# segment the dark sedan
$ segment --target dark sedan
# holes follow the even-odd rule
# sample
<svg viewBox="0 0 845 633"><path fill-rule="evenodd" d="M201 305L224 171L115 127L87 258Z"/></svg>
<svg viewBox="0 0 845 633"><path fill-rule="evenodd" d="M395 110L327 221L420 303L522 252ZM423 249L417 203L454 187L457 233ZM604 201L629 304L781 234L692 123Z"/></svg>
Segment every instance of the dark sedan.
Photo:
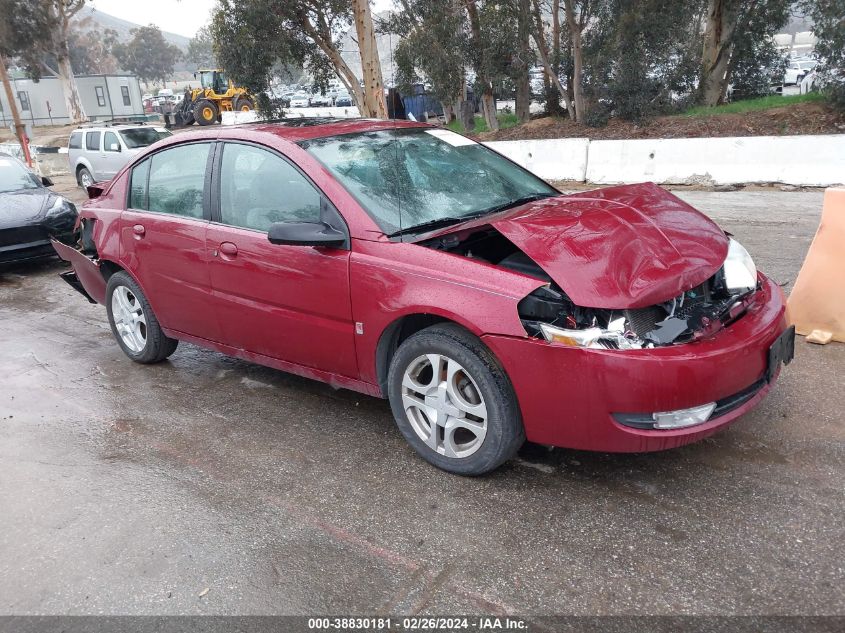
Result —
<svg viewBox="0 0 845 633"><path fill-rule="evenodd" d="M61 242L70 243L73 228L77 218L77 209L71 202L56 194L48 188L52 183L49 178L39 178L17 159L7 154L0 154L0 264L24 261L43 257L56 256L49 239L53 237Z"/></svg>

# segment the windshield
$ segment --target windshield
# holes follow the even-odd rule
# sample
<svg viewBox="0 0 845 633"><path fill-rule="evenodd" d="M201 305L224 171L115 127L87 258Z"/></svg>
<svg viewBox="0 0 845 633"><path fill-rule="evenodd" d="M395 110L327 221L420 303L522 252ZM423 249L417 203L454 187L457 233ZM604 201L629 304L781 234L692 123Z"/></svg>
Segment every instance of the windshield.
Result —
<svg viewBox="0 0 845 633"><path fill-rule="evenodd" d="M428 128L413 128L378 131L308 140L300 144L327 168L358 201L386 234L410 232L413 228L455 222L492 212L527 200L558 195L558 191L532 174L480 144L447 130Z"/></svg>
<svg viewBox="0 0 845 633"><path fill-rule="evenodd" d="M146 147L161 139L172 135L170 131L153 128L135 128L120 131L120 134L123 139L126 146L130 149Z"/></svg>
<svg viewBox="0 0 845 633"><path fill-rule="evenodd" d="M42 185L37 176L28 170L18 161L9 157L4 157L0 156L0 193L4 193L26 189L32 189L41 188Z"/></svg>

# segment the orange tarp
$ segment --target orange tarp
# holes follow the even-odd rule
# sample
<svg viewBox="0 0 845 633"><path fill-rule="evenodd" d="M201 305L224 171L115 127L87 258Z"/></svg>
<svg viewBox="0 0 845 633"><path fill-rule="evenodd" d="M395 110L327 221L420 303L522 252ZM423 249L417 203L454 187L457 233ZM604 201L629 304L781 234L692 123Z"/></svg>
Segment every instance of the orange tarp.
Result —
<svg viewBox="0 0 845 633"><path fill-rule="evenodd" d="M820 224L788 300L788 319L796 326L797 333L805 335L816 329L831 332L834 340L845 342L845 189L832 189L826 189L822 216Z"/></svg>

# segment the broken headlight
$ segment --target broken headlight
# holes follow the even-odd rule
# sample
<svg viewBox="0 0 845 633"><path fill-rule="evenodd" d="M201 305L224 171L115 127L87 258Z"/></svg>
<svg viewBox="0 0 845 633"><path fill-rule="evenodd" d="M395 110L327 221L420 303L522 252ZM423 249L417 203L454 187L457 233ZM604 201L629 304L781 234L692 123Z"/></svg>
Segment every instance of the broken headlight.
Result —
<svg viewBox="0 0 845 633"><path fill-rule="evenodd" d="M753 290L757 284L757 272L756 267L748 251L738 242L730 237L728 252L723 267L725 286L730 293L744 293Z"/></svg>
<svg viewBox="0 0 845 633"><path fill-rule="evenodd" d="M543 337L549 342L571 347L579 347L593 349L641 349L643 345L641 340L630 332L626 333L624 329L626 319L620 318L610 323L608 329L597 327L592 327L584 329L570 329L557 327L546 323L539 323L538 327Z"/></svg>

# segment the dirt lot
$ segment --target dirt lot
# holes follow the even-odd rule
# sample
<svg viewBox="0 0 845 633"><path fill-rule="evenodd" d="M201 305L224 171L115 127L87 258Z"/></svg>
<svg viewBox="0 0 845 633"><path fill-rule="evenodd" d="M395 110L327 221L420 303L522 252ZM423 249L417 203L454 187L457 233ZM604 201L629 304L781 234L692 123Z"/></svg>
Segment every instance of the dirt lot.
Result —
<svg viewBox="0 0 845 633"><path fill-rule="evenodd" d="M528 445L514 462L479 480L448 476L417 458L396 430L386 403L182 344L168 363L143 367L126 360L111 337L103 307L89 304L55 276L62 266L53 262L0 271L0 614L311 614L315 613L720 614L845 614L845 523L844 345L813 347L799 340L796 359L760 407L708 441L668 452L642 455L593 454ZM681 195L705 210L746 243L762 268L786 285L794 279L819 220L821 193L687 192Z"/></svg>
<svg viewBox="0 0 845 633"><path fill-rule="evenodd" d="M696 117L676 116L657 117L637 124L612 118L606 127L587 128L568 119L545 117L535 119L525 125L477 135L480 140L489 141L577 137L588 137L595 140L612 139L711 137L775 135L832 134L845 132L845 118L822 103L801 103L762 111Z"/></svg>

